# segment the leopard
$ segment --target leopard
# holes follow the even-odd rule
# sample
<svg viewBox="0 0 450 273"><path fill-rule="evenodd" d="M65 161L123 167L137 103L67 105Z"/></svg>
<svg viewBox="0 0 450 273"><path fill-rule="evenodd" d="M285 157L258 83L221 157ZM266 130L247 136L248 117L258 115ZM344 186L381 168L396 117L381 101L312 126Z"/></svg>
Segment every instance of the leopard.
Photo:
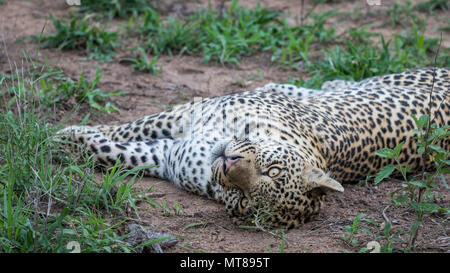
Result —
<svg viewBox="0 0 450 273"><path fill-rule="evenodd" d="M238 225L254 223L258 212L266 211L264 221L272 226L284 227L288 229L301 226L319 213L329 193L338 194L344 191L345 184L357 182L375 174L386 165L394 163L392 159L377 156L376 152L383 148L393 148L402 143L398 163L411 165L411 173L433 168L433 162L417 152L417 132L413 116L427 115L438 127L450 125L450 68L426 67L397 73L375 76L358 81L334 80L323 83L321 89L313 89L287 84L270 83L254 89L221 96L202 98L198 97L187 103L119 125L68 126L58 132L59 139L72 143L91 153L99 166L108 167L120 164L126 168L146 167L143 174L169 181L175 186L184 190L222 203L232 222ZM437 145L450 150L450 138L443 138Z"/></svg>

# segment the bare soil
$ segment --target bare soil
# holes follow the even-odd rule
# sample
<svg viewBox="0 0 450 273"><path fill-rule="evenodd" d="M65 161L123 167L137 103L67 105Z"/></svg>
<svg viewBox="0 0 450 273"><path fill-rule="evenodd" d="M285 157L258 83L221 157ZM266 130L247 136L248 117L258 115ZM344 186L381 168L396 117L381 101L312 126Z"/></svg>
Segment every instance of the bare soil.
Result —
<svg viewBox="0 0 450 273"><path fill-rule="evenodd" d="M29 1L7 0L0 8L0 72L7 73L26 66L23 50L28 51L32 57L38 55L40 60L47 60L53 66L63 68L67 75L77 80L82 70L90 81L95 77L96 67L100 67L102 75L99 87L103 90L115 90L128 91L125 96L115 98L114 103L119 106L120 112L111 114L98 113L83 105L75 114L66 107L55 107L52 111L51 121L57 124L63 120L68 124L78 123L90 112L89 124L118 124L133 121L140 117L162 111L171 106L189 101L195 97L204 97L224 95L261 86L269 82L279 82L289 80L291 76L297 76L295 71L285 71L270 62L270 58L263 54L244 59L239 67L226 67L215 64L203 64L198 56L162 56L158 64L163 72L157 76L135 71L131 67L118 62L118 58L126 56L126 45L122 45L114 62L103 63L87 58L82 51L61 51L54 49L42 49L37 51L37 43L17 40L27 36L40 33L49 15L60 17L69 14L69 8L64 1L44 0ZM193 251L216 252L279 252L282 243L281 239L266 232L244 229L233 225L221 204L184 192L166 181L145 177L138 183L138 190L154 189L153 199L161 203L166 202L166 206L171 215L167 216L161 208L154 208L142 204L140 224L149 226L155 231L179 235L179 244L164 251L169 252L189 252ZM380 224L389 219L392 223L394 237L408 241L408 230L415 218L414 211L408 208L396 207L388 199L391 192L400 186L399 181L388 181L375 186L345 185L345 193L330 194L321 212L315 219L299 228L286 231L286 241L285 252L355 252L374 238L364 233L358 233L359 246L353 247L343 240L346 225L350 225L357 214L366 213L365 219L371 219ZM428 252L450 252L450 228L448 215L434 214L426 217L418 239L419 251ZM166 15L176 16L188 14L201 6L218 5L220 1L179 1L161 1L161 9L166 11ZM318 5L314 11L323 11L336 8L350 12L365 12L376 9L387 9L390 4L382 0L383 5L369 7L362 1L335 1L338 3ZM372 22L378 22L376 30L388 36L400 30L383 26L380 17L364 16L338 24L338 31L344 31L348 27L360 26ZM294 24L302 16L300 1L281 0L277 1L262 0L260 5L291 13ZM427 17L428 35L437 36L436 27L439 23L436 18ZM449 190L441 189L437 201L442 206L449 206ZM365 223L377 235L383 234L382 228ZM241 1L244 6L255 7L257 0ZM178 203L183 212L176 216L173 207ZM52 31L52 24L48 21L44 33ZM306 0L304 10L308 10L314 5ZM443 45L448 46L449 40L444 38ZM197 223L205 223L192 227L187 226Z"/></svg>

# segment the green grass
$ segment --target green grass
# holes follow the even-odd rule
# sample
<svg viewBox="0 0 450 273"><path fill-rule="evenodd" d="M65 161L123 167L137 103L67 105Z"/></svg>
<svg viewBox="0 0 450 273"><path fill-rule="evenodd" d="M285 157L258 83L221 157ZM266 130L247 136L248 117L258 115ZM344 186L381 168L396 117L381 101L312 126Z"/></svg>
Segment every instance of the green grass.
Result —
<svg viewBox="0 0 450 273"><path fill-rule="evenodd" d="M115 17L126 18L130 16L135 16L151 9L151 1L147 0L81 0L81 5L79 11L87 13L88 12L95 12L101 14L110 18L111 19Z"/></svg>
<svg viewBox="0 0 450 273"><path fill-rule="evenodd" d="M415 9L423 12L427 12L431 14L434 14L434 11L437 10L448 11L450 7L449 2L446 0L428 0L428 1L417 3L414 7Z"/></svg>
<svg viewBox="0 0 450 273"><path fill-rule="evenodd" d="M138 57L134 58L124 58L121 60L125 61L129 61L133 63L133 65L134 69L140 71L148 73L155 75L160 73L161 72L161 68L157 66L158 58L159 57L155 57L151 60L150 61L145 51L140 51Z"/></svg>
<svg viewBox="0 0 450 273"><path fill-rule="evenodd" d="M79 17L81 16L72 16L72 17L69 23L51 16L51 20L56 31L48 35L35 35L30 37L31 39L39 41L39 45L43 48L56 48L62 50L82 50L86 52L89 58L93 58L102 61L109 61L115 56L115 47L120 44L120 40L118 36L118 32L106 30L95 25L91 22L89 16Z"/></svg>
<svg viewBox="0 0 450 273"><path fill-rule="evenodd" d="M154 55L167 54L171 55L188 53L201 55L204 62L214 61L223 64L238 64L243 57L252 55L262 52L271 52L273 61L291 65L301 60L307 61L310 42L325 43L331 42L335 37L335 27L325 27L325 22L338 13L335 9L322 14L311 13L311 23L300 26L290 26L282 13L269 9L261 8L259 4L253 9L245 8L239 5L239 1L234 0L228 9L221 13L217 13L211 6L183 20L170 17L163 20L157 12L153 10L147 12L143 17L136 19L131 19L128 28L133 32L137 32L145 50Z"/></svg>
<svg viewBox="0 0 450 273"><path fill-rule="evenodd" d="M157 74L161 70L156 64L159 55L166 54L172 56L176 54L201 55L204 62L217 62L221 64L239 64L242 58L265 52L271 54L271 61L281 64L285 68L301 69L312 75L325 72L322 81L336 77L356 80L384 73L390 73L427 64L425 60L436 46L436 39L426 39L419 34L419 25L424 26L422 21L415 15L413 6L408 2L404 5L397 4L385 14L392 22L393 26L402 23L412 24L412 32L406 35L396 34L393 40L385 43L380 39L376 47L369 40L378 34L368 31L374 25L367 25L360 28L349 29L344 36L336 36L336 26L328 23L331 18L340 14L338 10L332 10L322 13L310 12L307 22L299 26L289 25L285 14L269 9L261 8L259 4L253 9L242 7L237 0L233 0L229 8L218 14L211 6L187 18L164 18L155 10L148 7L125 13L131 16L125 30L127 34L138 38L138 57L126 59L133 63L136 70ZM39 37L42 46L64 49L82 49L87 51L91 57L105 61L111 60L114 55L114 48L118 43L118 32L105 31L93 26L88 17L73 16L70 24L51 18L57 31L53 35ZM85 9L100 12L114 11L116 6L106 6L104 1L88 3ZM324 62L318 62L309 55L318 48L323 48ZM444 65L448 64L448 55L444 54L440 63ZM147 56L152 55L156 57L151 59Z"/></svg>
<svg viewBox="0 0 450 273"><path fill-rule="evenodd" d="M101 77L100 69L97 67L95 79L90 82L86 79L83 72L81 72L80 77L77 82L68 77L62 75L63 70L59 70L54 74L48 77L41 77L40 80L41 87L36 89L41 97L47 105L51 105L62 99L67 100L74 97L78 104L87 103L90 107L106 113L110 113L118 110L118 108L109 100L114 96L124 95L125 93L121 91L115 91L106 93L97 87Z"/></svg>
<svg viewBox="0 0 450 273"><path fill-rule="evenodd" d="M404 34L395 34L392 40L386 42L383 36L379 36L379 42L374 46L371 42L359 43L348 40L344 46L337 46L332 49L323 49L324 55L323 59L308 64L304 70L312 77L306 81L301 79L292 83L312 88L320 88L321 84L326 81L338 79L357 81L370 77L386 74L397 73L410 69L434 65L434 61L433 56L439 47L439 38L427 38L413 25L412 32ZM437 66L450 66L450 57L448 48L441 48L441 53L437 60ZM365 31L356 35L368 35Z"/></svg>
<svg viewBox="0 0 450 273"><path fill-rule="evenodd" d="M89 82L82 71L78 80L73 80L72 78L65 76L63 70L51 67L47 64L41 65L33 62L34 67L41 67L31 73L30 77L21 78L20 80L15 81L16 75L10 75L0 74L5 80L9 79L11 84L7 86L5 85L7 92L11 97L11 100L22 100L30 96L35 95L40 98L40 104L45 107L49 108L55 105L70 104L69 101L73 100L77 105L85 103L91 108L107 113L118 111L118 108L110 100L115 96L120 96L125 94L125 92L119 91L105 92L97 87L101 78L101 73L99 67L97 67L95 78ZM18 90L21 92L16 92Z"/></svg>
<svg viewBox="0 0 450 273"><path fill-rule="evenodd" d="M91 203L87 201L93 199L92 195L98 187L93 180L93 175L80 177L74 174L72 170L76 168L81 172L88 172L93 167L77 165L74 161L67 164L54 165L55 151L60 149L50 140L53 134L52 129L42 123L41 118L31 111L25 111L20 115L14 114L10 111L0 115L0 150L0 198L3 205L0 214L0 252L66 252L65 246L71 241L78 241L84 251L101 251L105 243L101 240L108 240L107 245L120 244L126 244L119 237L110 235L115 232L111 229L93 230L96 224L102 224L107 221L97 214L95 219L89 219L90 223L83 223L83 214L87 214ZM80 238L90 243L88 248Z"/></svg>
<svg viewBox="0 0 450 273"><path fill-rule="evenodd" d="M417 25L423 26L425 23L424 19L420 18L417 14L414 13L414 7L410 1L406 1L404 4L394 3L393 8L386 10L386 14L391 25L393 27L397 26L408 27L413 23Z"/></svg>
<svg viewBox="0 0 450 273"><path fill-rule="evenodd" d="M66 252L66 245L71 241L77 241L81 246L82 252L109 252L119 251L133 252L132 247L124 241L124 237L119 234L117 227L120 223L120 219L107 219L102 216L101 206L122 207L113 199L107 199L112 189L94 181L92 160L88 160L86 164L80 165L73 161L55 164L56 156L55 152L60 149L50 140L54 133L51 128L43 124L40 117L31 112L26 112L18 116L12 113L0 114L0 151L0 198L3 205L0 214L0 252ZM134 199L126 195L129 204ZM116 180L122 177L115 175ZM116 174L109 171L110 176Z"/></svg>
<svg viewBox="0 0 450 273"><path fill-rule="evenodd" d="M166 20L163 20L157 12L153 10L150 11L145 13L145 15L139 18L135 25L131 25L131 28L138 33L141 43L142 48L154 55L166 54L173 55L178 53L182 54L186 50L191 51L195 51L196 47L198 47L197 35L195 32L197 22L190 22L190 19L183 23L181 20L170 17Z"/></svg>
<svg viewBox="0 0 450 273"><path fill-rule="evenodd" d="M385 222L379 223L372 219L365 219L366 216L363 212L354 217L351 225L347 225L343 227L344 231L344 235L343 240L347 245L349 247L357 252L362 253L372 252L377 253L391 253L394 251L402 251L401 245L405 242L402 238L406 233L400 228L398 228L394 231L392 231L390 222Z"/></svg>
<svg viewBox="0 0 450 273"><path fill-rule="evenodd" d="M142 41L145 49L151 53L157 55L165 53L172 55L176 53L181 54L186 53L197 54L201 53L204 62L217 61L222 64L229 63L233 63L238 64L241 57L252 54L261 50L263 45L262 41L267 39L267 35L271 34L271 24L275 22L279 13L266 9L261 9L259 6L252 10L244 8L238 5L238 1L234 1L229 9L221 14L216 12L211 8L201 11L184 21L170 17L166 20L162 20L156 11L147 12L143 19L139 20L136 27Z"/></svg>
<svg viewBox="0 0 450 273"><path fill-rule="evenodd" d="M367 30L371 28L376 24L369 24L359 27L355 27L349 28L346 32L350 41L357 44L367 44L370 38L373 37L379 36L379 34L373 32L367 31Z"/></svg>
<svg viewBox="0 0 450 273"><path fill-rule="evenodd" d="M311 12L304 24L296 26L288 23L287 15L270 9L261 8L259 4L253 9L242 7L237 0L233 0L227 9L219 13L211 6L185 18L163 17L144 0L89 1L85 0L80 11L111 14L115 17L130 18L122 34L138 38L136 49L139 53L138 57L126 59L132 62L136 70L156 74L162 70L156 65L159 55L166 54L171 56L185 54L201 56L203 61L238 65L243 58L263 53L271 54L271 61L280 64L285 69L299 69L313 76L321 72L327 73L321 80L337 77L357 80L362 78L420 66L426 64L425 60L430 54L430 49L434 50L436 40L417 37L417 31L425 29L425 24L415 12L416 8L409 2L394 5L385 15L391 22L392 27L403 24L404 29L412 26L412 32L406 35L396 34L393 41L387 41L387 49L380 38L377 47L370 42L377 34L369 31L373 24L351 29L343 35L336 36L336 24L329 23L333 17L344 15L337 10L331 10L321 13ZM84 49L90 57L105 61L112 60L115 53L114 49L119 43L119 33L105 30L95 26L89 16L73 16L69 23L51 17L56 30L53 34L33 37L40 40L41 46L62 49ZM447 51L439 64L448 65L448 49L443 49ZM323 61L317 62L317 49L322 49ZM434 0L430 5L434 8L446 8ZM326 63L332 60L332 67ZM424 56L422 48L427 52ZM311 58L312 51L315 56Z"/></svg>
<svg viewBox="0 0 450 273"><path fill-rule="evenodd" d="M415 244L420 227L426 214L431 214L440 212L446 214L450 213L450 207L442 207L436 201L436 191L438 187L436 181L439 181L447 189L449 189L444 174L450 173L450 152L440 145L444 144L443 140L450 138L450 126L446 125L438 127L434 120L430 120L429 115L423 115L419 118L412 115L416 126L415 132L417 143L417 154L422 155L423 160L431 161L435 169L426 173L425 169L420 175L410 175L413 166L402 164L399 159L404 142L400 142L394 149L386 148L381 149L376 152L377 156L389 159L395 163L384 166L376 175L374 183L376 184L387 178L396 171L402 178L402 187L390 193L391 199L395 205L406 205L412 208L416 213L416 218L412 225L411 225L407 250L415 248ZM431 113L431 101L428 107L428 113Z"/></svg>
<svg viewBox="0 0 450 273"><path fill-rule="evenodd" d="M357 246L358 245L358 241L356 238L357 233L361 232L359 231L364 231L369 233L371 232L364 228L360 229L359 225L361 221L361 219L366 215L363 213L357 215L353 221L351 226L349 225L348 225L344 227L346 231L345 234L344 241L345 241L353 246Z"/></svg>
<svg viewBox="0 0 450 273"><path fill-rule="evenodd" d="M274 27L272 30L272 34L266 36L267 39L265 49L269 49L272 53L271 61L277 62L287 67L298 67L310 63L309 56L311 44L320 44L323 46L327 44L335 38L335 28L334 26L326 28L325 24L329 19L337 14L337 10L331 10L322 14L310 13L311 22L300 26L290 26L286 20L282 21L282 28Z"/></svg>
<svg viewBox="0 0 450 273"><path fill-rule="evenodd" d="M446 21L445 19L446 25L439 27L438 26L438 30L445 32L450 32L450 19L446 19Z"/></svg>
<svg viewBox="0 0 450 273"><path fill-rule="evenodd" d="M65 153L60 143L54 141L56 128L47 123L38 97L23 91L20 87L28 84L24 81L38 83L36 79L25 80L20 74L13 76L0 75L1 90L0 101L3 108L0 112L0 201L2 205L0 209L0 252L68 252L67 245L73 241L80 245L81 252L133 252L134 248L124 239L129 235L123 232L123 225L130 212L138 217L136 202L144 201L155 207L155 202L134 190L134 185L138 177L138 169L126 170L118 166L103 171L101 182L97 182L94 173L95 164L92 157L82 153ZM12 90L15 95L13 100L7 91Z"/></svg>
<svg viewBox="0 0 450 273"><path fill-rule="evenodd" d="M216 60L223 64L226 63L233 63L238 64L240 57L255 53L261 49L261 42L270 31L268 28L270 23L274 20L277 14L275 12L257 7L255 10L249 10L239 7L237 1L233 1L233 3L227 12L220 14L211 11L211 9L204 13L199 15L200 33L199 37L203 36L203 40L198 42L205 62L212 60Z"/></svg>

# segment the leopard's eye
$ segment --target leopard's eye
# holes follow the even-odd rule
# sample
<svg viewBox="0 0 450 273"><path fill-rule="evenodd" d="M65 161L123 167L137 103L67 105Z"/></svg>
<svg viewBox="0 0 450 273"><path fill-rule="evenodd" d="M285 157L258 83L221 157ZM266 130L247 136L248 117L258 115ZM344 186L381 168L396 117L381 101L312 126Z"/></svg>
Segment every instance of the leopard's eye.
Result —
<svg viewBox="0 0 450 273"><path fill-rule="evenodd" d="M273 167L269 169L267 173L269 177L273 177L272 178L277 176L279 175L281 171L280 168L276 167Z"/></svg>

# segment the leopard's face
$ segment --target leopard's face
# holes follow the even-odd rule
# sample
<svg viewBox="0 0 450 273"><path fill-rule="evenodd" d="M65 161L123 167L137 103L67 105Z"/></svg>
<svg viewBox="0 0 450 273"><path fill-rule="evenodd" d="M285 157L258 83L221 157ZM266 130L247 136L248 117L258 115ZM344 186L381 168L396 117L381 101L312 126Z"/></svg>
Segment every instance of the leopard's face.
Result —
<svg viewBox="0 0 450 273"><path fill-rule="evenodd" d="M212 167L215 180L226 189L240 190L242 197L229 213L234 217L239 217L234 222L242 222L261 208L268 208L266 221L275 226L283 225L289 228L297 226L303 223L319 211L324 199L326 189L343 191L342 185L327 176L320 168L310 165L310 160L293 146L274 142L254 143L246 140L242 141L234 140L223 147L214 161Z"/></svg>

